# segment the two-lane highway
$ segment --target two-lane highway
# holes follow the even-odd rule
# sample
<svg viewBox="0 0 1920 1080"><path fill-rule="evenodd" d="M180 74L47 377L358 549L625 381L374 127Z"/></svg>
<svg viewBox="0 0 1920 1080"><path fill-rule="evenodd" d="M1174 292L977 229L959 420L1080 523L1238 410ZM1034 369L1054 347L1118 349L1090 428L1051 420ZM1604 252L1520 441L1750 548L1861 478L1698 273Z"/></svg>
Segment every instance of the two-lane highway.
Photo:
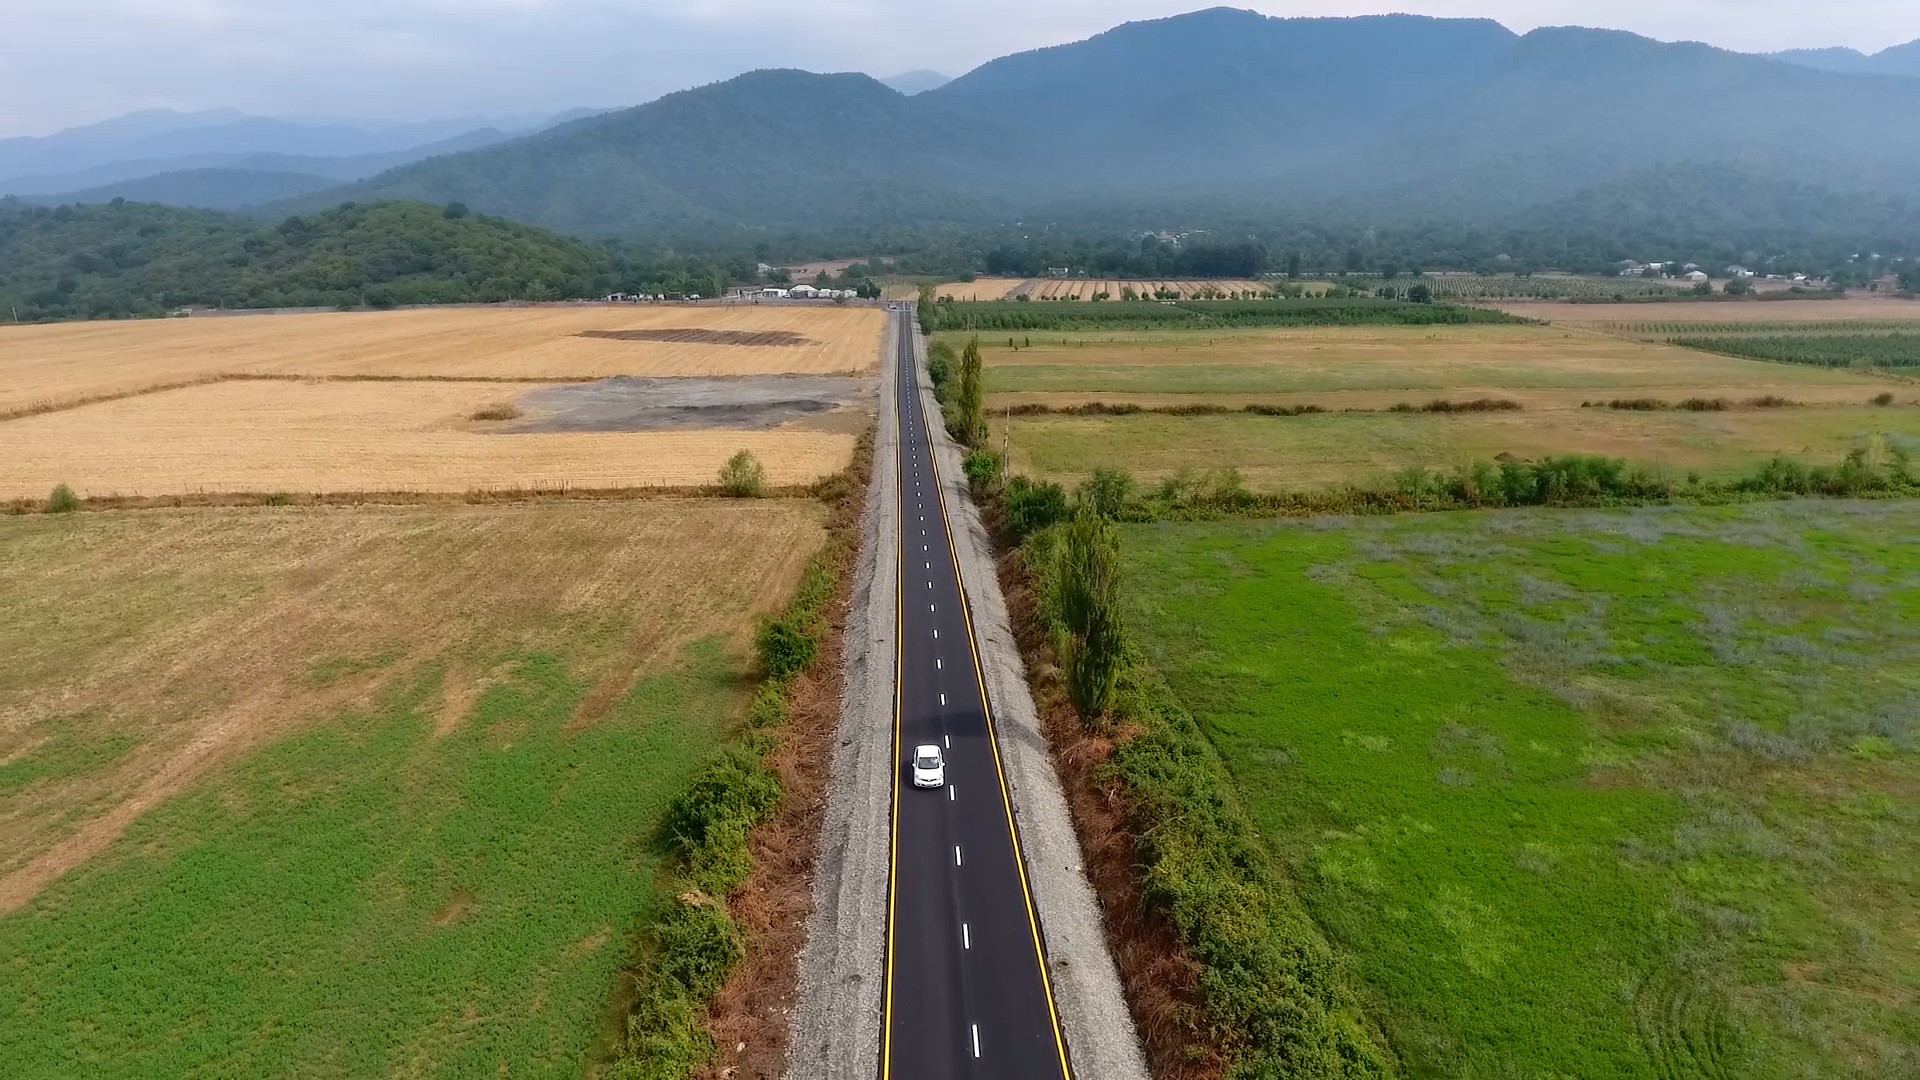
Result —
<svg viewBox="0 0 1920 1080"><path fill-rule="evenodd" d="M898 591L893 821L881 1074L884 1080L1070 1078L1067 1054L1047 974L1043 947L982 681L978 655L918 385L911 308L897 308L898 375L900 563ZM946 787L920 790L911 784L910 759L916 745L940 745L946 758Z"/></svg>

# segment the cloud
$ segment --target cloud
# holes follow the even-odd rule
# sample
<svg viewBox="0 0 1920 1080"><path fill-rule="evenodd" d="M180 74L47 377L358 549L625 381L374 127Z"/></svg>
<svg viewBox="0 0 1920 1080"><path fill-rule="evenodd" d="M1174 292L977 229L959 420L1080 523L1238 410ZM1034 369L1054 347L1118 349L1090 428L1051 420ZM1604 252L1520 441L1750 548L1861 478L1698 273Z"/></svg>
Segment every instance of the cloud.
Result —
<svg viewBox="0 0 1920 1080"><path fill-rule="evenodd" d="M321 5L299 0L10 0L6 34L0 37L0 135L42 132L139 108L233 106L250 112L416 117L553 110L578 105L624 105L767 65L890 73L924 67L958 73L1000 54L1078 39L1126 20L1162 16L1205 5L1206 0L919 0L815 0L795 5L744 0L340 0ZM1912 0L1857 0L1829 6L1796 0L1549 0L1255 0L1251 5L1274 15L1339 15L1394 9L1436 15L1493 17L1520 31L1545 24L1607 25L1666 39L1694 39L1751 51L1831 43L1877 48L1920 34Z"/></svg>

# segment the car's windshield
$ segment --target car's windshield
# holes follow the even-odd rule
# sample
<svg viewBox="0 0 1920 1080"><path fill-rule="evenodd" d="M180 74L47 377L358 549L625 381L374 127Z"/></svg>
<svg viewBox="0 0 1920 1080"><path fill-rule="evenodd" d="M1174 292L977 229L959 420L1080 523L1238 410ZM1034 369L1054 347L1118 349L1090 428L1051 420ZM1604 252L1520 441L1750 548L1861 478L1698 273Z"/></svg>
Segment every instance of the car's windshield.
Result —
<svg viewBox="0 0 1920 1080"><path fill-rule="evenodd" d="M936 750L922 750L917 758L916 763L919 768L928 769L940 766L940 757Z"/></svg>

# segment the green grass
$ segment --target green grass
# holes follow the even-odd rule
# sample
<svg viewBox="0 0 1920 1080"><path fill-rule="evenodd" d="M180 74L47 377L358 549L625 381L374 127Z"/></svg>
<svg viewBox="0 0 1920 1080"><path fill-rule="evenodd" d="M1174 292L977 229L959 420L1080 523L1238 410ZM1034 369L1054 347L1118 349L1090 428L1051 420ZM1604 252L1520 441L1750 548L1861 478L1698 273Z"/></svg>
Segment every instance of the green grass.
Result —
<svg viewBox="0 0 1920 1080"><path fill-rule="evenodd" d="M1911 933L1912 899L1920 882L1920 546L1920 504L1819 502L1611 511L1521 511L1127 528L1133 628L1146 653L1221 752L1280 866L1358 977L1370 1018L1381 1024L1413 1077L1898 1077L1920 1064L1920 941Z"/></svg>
<svg viewBox="0 0 1920 1080"><path fill-rule="evenodd" d="M1920 332L1907 331L1878 333L1807 333L1803 327L1802 332L1787 334L1731 334L1671 338L1671 344L1745 358L1835 368L1904 368L1920 361Z"/></svg>
<svg viewBox="0 0 1920 1080"><path fill-rule="evenodd" d="M575 1075L606 1025L605 1009L634 930L651 906L658 855L645 842L666 804L717 744L724 718L737 706L744 661L712 638L692 646L675 668L641 682L600 721L569 731L585 687L559 658L537 653L498 657L507 677L482 694L458 729L436 736L441 674L431 669L392 683L375 704L269 746L140 819L116 848L65 876L24 911L0 922L0 1014L8 1077L239 1075ZM26 761L54 769L65 756L93 757L111 750L52 743ZM351 671L365 662L344 658L315 672Z"/></svg>

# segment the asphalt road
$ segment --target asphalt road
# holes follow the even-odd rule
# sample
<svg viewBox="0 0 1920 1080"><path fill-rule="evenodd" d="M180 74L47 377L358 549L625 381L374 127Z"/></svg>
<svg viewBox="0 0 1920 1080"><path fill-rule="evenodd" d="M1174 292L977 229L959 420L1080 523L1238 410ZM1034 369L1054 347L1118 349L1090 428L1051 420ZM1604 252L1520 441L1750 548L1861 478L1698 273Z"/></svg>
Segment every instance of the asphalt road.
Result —
<svg viewBox="0 0 1920 1080"><path fill-rule="evenodd" d="M976 648L952 551L945 507L919 398L910 308L892 315L899 321L898 388L901 534L893 830L881 1077L903 1080L1062 1078L1071 1075L997 747L988 717ZM947 788L913 788L909 763L915 746L931 743L945 748Z"/></svg>

